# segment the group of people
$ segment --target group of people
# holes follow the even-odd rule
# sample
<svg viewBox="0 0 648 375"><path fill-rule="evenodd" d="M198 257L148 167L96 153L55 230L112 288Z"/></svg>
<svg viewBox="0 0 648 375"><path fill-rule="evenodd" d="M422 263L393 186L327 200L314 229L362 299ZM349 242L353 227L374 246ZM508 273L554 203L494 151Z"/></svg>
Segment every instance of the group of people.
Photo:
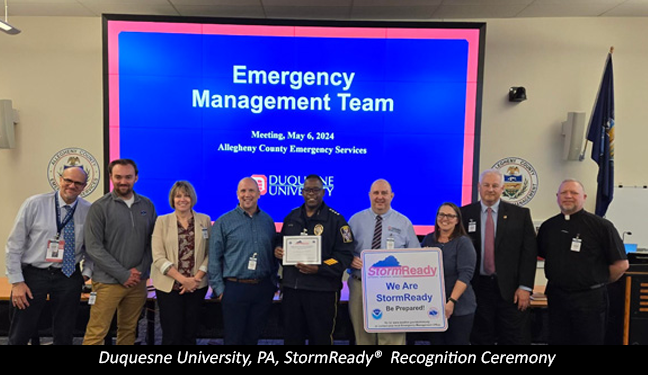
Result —
<svg viewBox="0 0 648 375"><path fill-rule="evenodd" d="M622 241L612 223L583 210L586 195L580 181L564 180L556 196L561 213L545 221L536 235L529 209L501 201L505 180L498 170L483 171L478 186L480 201L461 207L447 201L436 212L435 229L420 242L409 219L391 207L394 193L389 182L379 178L369 189L370 207L353 215L349 221L325 203L323 180L317 175L307 175L302 188L304 203L287 214L279 234L272 218L259 207L260 190L256 181L248 176L238 182L236 207L215 220L192 209L198 200L194 187L187 181L177 181L170 190L169 203L174 212L159 217L151 201L133 190L139 174L134 160L120 159L110 162L107 172L114 189L91 204L79 196L87 184L87 173L80 167L65 168L60 178L60 190L31 197L22 204L6 246L8 279L12 286L12 313L8 344L27 344L34 335L47 298L51 303L53 344L72 344L82 284L92 279L91 308L83 345L102 344L117 312L117 344L135 344L137 323L147 298L147 281L150 276L158 305L164 345L195 345L202 303L210 286L213 298L221 300L225 345L256 345L262 333L276 293L280 289L285 345L332 344L343 280L348 283L349 297L348 306L356 344L405 345L406 333L367 333L363 327L362 250L434 247L442 249L448 330L430 334L431 344L530 344L530 338L526 330L538 256L544 258L549 312L549 340L551 344L603 344L608 306L606 285L620 278L628 266ZM282 237L301 235L320 236L321 264L280 265L285 253Z"/></svg>

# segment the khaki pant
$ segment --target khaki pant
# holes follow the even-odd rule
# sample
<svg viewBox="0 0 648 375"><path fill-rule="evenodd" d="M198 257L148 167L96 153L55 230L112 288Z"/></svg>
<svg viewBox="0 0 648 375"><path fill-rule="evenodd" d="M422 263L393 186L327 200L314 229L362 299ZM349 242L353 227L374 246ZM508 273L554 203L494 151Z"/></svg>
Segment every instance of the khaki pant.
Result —
<svg viewBox="0 0 648 375"><path fill-rule="evenodd" d="M352 324L355 337L356 345L406 345L406 333L369 333L365 331L364 326L363 300L362 291L362 285L361 281L357 280L350 276L347 282L349 293L349 302L348 300L349 313Z"/></svg>
<svg viewBox="0 0 648 375"><path fill-rule="evenodd" d="M133 287L127 288L120 284L106 284L93 281L92 286L93 292L96 292L96 300L90 311L90 316L83 341L83 345L98 345L102 344L110 328L115 311L117 312L117 345L134 345L136 337L136 330L139 318L147 297L147 291L146 282L144 281Z"/></svg>

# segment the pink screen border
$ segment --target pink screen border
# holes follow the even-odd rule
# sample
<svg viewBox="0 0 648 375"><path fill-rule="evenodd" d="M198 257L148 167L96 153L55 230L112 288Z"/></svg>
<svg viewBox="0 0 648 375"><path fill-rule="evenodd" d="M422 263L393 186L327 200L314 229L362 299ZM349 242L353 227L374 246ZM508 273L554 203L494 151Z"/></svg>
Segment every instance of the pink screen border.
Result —
<svg viewBox="0 0 648 375"><path fill-rule="evenodd" d="M124 31L138 32L174 33L216 35L273 36L299 37L354 38L403 39L433 39L466 40L468 44L468 69L467 73L464 154L462 178L462 198L461 205L471 204L475 137L476 102L478 81L480 30L475 28L453 29L420 28L350 27L304 26L250 25L182 23L107 20L107 24L109 133L109 157L111 161L120 157L119 144L119 55L118 34ZM415 229L417 235L424 235L433 231L434 227L417 225ZM281 229L281 223L277 223L277 229Z"/></svg>

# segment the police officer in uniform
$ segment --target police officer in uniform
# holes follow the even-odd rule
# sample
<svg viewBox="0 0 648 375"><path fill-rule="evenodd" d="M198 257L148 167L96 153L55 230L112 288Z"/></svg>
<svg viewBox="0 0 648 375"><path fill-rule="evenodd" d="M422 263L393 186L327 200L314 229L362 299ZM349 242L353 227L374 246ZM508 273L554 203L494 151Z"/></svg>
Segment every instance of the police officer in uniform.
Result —
<svg viewBox="0 0 648 375"><path fill-rule="evenodd" d="M618 232L610 221L587 212L583 208L586 197L582 184L575 180L565 180L560 186L557 197L561 213L545 221L540 228L537 236L539 255L545 259L545 274L548 281L546 290L549 316L549 344L565 345L604 344L607 319L608 301L607 284L618 280L629 266L623 244Z"/></svg>
<svg viewBox="0 0 648 375"><path fill-rule="evenodd" d="M353 234L347 222L343 216L326 205L323 201L324 192L322 179L317 175L309 175L304 182L302 192L305 203L288 214L283 222L281 236L315 235L320 236L322 261L319 265L305 264L288 265L283 267L282 276L282 302L284 329L284 345L304 345L307 338L311 345L332 345L343 272L349 267L353 257ZM284 249L278 246L275 250L275 256L281 260L284 255Z"/></svg>

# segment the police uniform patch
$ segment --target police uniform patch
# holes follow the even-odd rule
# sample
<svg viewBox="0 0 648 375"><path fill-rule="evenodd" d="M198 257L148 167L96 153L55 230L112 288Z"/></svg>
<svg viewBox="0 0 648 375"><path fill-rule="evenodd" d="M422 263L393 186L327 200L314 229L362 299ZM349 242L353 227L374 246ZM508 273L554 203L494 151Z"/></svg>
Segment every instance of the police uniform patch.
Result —
<svg viewBox="0 0 648 375"><path fill-rule="evenodd" d="M323 233L324 229L322 224L316 224L314 228L314 234L319 236L320 235Z"/></svg>
<svg viewBox="0 0 648 375"><path fill-rule="evenodd" d="M350 229L348 225L346 225L342 227L341 226L340 231L344 243L349 243L353 242L353 237Z"/></svg>

